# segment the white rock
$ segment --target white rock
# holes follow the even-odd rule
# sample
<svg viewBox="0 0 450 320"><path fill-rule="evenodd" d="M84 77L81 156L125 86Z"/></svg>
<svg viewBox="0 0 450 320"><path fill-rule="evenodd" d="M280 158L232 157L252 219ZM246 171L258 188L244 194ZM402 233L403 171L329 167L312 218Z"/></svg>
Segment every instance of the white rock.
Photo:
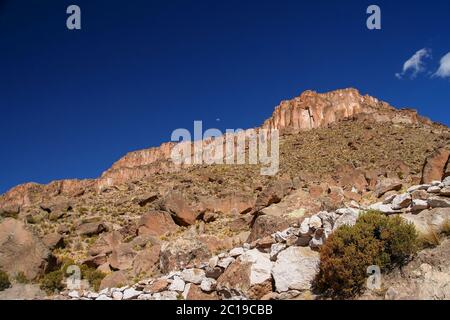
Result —
<svg viewBox="0 0 450 320"><path fill-rule="evenodd" d="M405 193L403 194L397 195L392 201L392 209L394 210L398 210L406 208L411 204L412 199L410 194L409 193Z"/></svg>
<svg viewBox="0 0 450 320"><path fill-rule="evenodd" d="M272 244L270 252L270 259L271 261L275 261L279 253L285 249L286 249L287 245L282 243L275 243L277 244Z"/></svg>
<svg viewBox="0 0 450 320"><path fill-rule="evenodd" d="M216 285L217 281L211 278L204 278L200 285L201 290L205 292L210 292L214 290L215 290Z"/></svg>
<svg viewBox="0 0 450 320"><path fill-rule="evenodd" d="M297 247L290 247L281 252L280 252L272 270L272 274L277 292L281 293L290 290L308 290L311 288L311 284L317 274L320 260L318 253L313 251L309 248Z"/></svg>
<svg viewBox="0 0 450 320"><path fill-rule="evenodd" d="M102 294L98 296L95 300L100 300L98 301L103 300L111 300L113 299L109 297L104 294Z"/></svg>
<svg viewBox="0 0 450 320"><path fill-rule="evenodd" d="M205 271L204 271L200 269L187 269L183 271L182 270L181 276L184 281L196 284L200 284L205 277Z"/></svg>
<svg viewBox="0 0 450 320"><path fill-rule="evenodd" d="M99 295L109 295L110 290L107 288L103 289L99 292Z"/></svg>
<svg viewBox="0 0 450 320"><path fill-rule="evenodd" d="M69 297L74 298L80 298L80 295L78 291L74 290L75 291L70 291L68 294Z"/></svg>
<svg viewBox="0 0 450 320"><path fill-rule="evenodd" d="M244 249L241 247L236 247L238 248L233 248L233 249L229 251L229 255L232 257L237 257L243 254L244 254Z"/></svg>
<svg viewBox="0 0 450 320"><path fill-rule="evenodd" d="M300 227L300 233L305 234L307 234L309 231L309 220L310 220L309 218L305 218L301 224Z"/></svg>
<svg viewBox="0 0 450 320"><path fill-rule="evenodd" d="M441 181L432 181L431 184L431 186L437 186L441 185Z"/></svg>
<svg viewBox="0 0 450 320"><path fill-rule="evenodd" d="M99 294L97 293L89 292L87 296L87 297L91 299L95 299L99 297Z"/></svg>
<svg viewBox="0 0 450 320"><path fill-rule="evenodd" d="M450 196L450 187L445 187L441 189L440 194L442 196L448 196L446 197Z"/></svg>
<svg viewBox="0 0 450 320"><path fill-rule="evenodd" d="M178 293L173 291L165 291L161 293L155 293L153 296L154 300L178 300Z"/></svg>
<svg viewBox="0 0 450 320"><path fill-rule="evenodd" d="M426 190L428 191L426 192L431 193L440 193L441 189L439 186L432 186Z"/></svg>
<svg viewBox="0 0 450 320"><path fill-rule="evenodd" d="M183 293L182 291L182 296L184 300L187 300L188 294L192 284L191 283L187 283L189 284L186 284Z"/></svg>
<svg viewBox="0 0 450 320"><path fill-rule="evenodd" d="M360 213L360 210L347 209L344 211L340 211L342 212L335 222L333 227L333 231L344 225L352 226L355 225Z"/></svg>
<svg viewBox="0 0 450 320"><path fill-rule="evenodd" d="M412 186L409 188L407 190L408 193L411 193L418 190L426 190L430 187L432 186L428 184L421 184L423 185L418 185Z"/></svg>
<svg viewBox="0 0 450 320"><path fill-rule="evenodd" d="M449 176L445 178L442 183L444 186L445 187L449 187L450 185L450 176Z"/></svg>
<svg viewBox="0 0 450 320"><path fill-rule="evenodd" d="M151 295L153 294L142 294L138 296L137 300L155 300L153 296Z"/></svg>
<svg viewBox="0 0 450 320"><path fill-rule="evenodd" d="M224 269L228 268L229 265L234 262L235 259L231 257L229 257L221 259L217 265L220 267L224 268Z"/></svg>
<svg viewBox="0 0 450 320"><path fill-rule="evenodd" d="M119 291L116 291L112 293L112 296L113 300L122 300L123 296L123 293Z"/></svg>
<svg viewBox="0 0 450 320"><path fill-rule="evenodd" d="M175 276L172 282L169 287L169 290L174 291L183 292L185 288L185 283L180 277L176 276Z"/></svg>
<svg viewBox="0 0 450 320"><path fill-rule="evenodd" d="M413 211L417 211L424 210L428 208L428 202L426 200L416 199L412 201L411 210Z"/></svg>
<svg viewBox="0 0 450 320"><path fill-rule="evenodd" d="M208 265L211 269L212 268L216 267L219 261L219 257L217 256L212 257L209 261Z"/></svg>
<svg viewBox="0 0 450 320"><path fill-rule="evenodd" d="M309 227L312 228L317 229L322 227L322 221L318 215L313 215L309 220Z"/></svg>
<svg viewBox="0 0 450 320"><path fill-rule="evenodd" d="M136 298L141 294L142 294L142 291L135 290L134 288L130 288L125 290L124 289L123 296L123 300L130 300Z"/></svg>
<svg viewBox="0 0 450 320"><path fill-rule="evenodd" d="M224 253L220 253L218 256L220 259L225 258L227 255Z"/></svg>
<svg viewBox="0 0 450 320"><path fill-rule="evenodd" d="M369 206L368 209L379 211L385 214L393 214L400 213L402 212L398 210L394 210L391 205L386 205L380 202L378 203L376 203Z"/></svg>
<svg viewBox="0 0 450 320"><path fill-rule="evenodd" d="M256 249L248 251L244 254L239 257L239 261L242 263L249 263L251 264L249 281L250 279L250 286L264 283L266 281L271 279L271 271L273 264L268 253L263 253Z"/></svg>

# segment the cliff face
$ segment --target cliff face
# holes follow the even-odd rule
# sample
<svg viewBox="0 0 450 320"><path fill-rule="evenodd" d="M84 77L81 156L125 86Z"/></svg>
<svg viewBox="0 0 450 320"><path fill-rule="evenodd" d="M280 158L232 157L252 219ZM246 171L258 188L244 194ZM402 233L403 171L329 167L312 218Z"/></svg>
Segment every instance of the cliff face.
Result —
<svg viewBox="0 0 450 320"><path fill-rule="evenodd" d="M416 111L407 109L399 110L373 97L363 96L355 89L345 89L322 94L307 90L298 97L288 101L284 101L277 107L270 118L264 122L261 128L270 130L277 129L283 134L300 132L306 130L324 127L337 122L350 119L360 118L378 122L432 125L431 121L418 115ZM151 175L177 171L181 168L173 164L170 157L172 148L176 143L168 142L158 147L132 152L126 155L115 163L97 179L91 180L68 180L56 181L46 185L30 183L16 187L0 197L0 203L4 206L26 206L33 202L33 195L40 193L52 195L65 195L72 196L81 193L86 189L101 190L105 188L131 181L141 179Z"/></svg>
<svg viewBox="0 0 450 320"><path fill-rule="evenodd" d="M298 97L292 100L282 102L275 110L271 118L265 121L262 127L266 129L277 129L283 132L295 133L304 130L309 130L315 128L320 128L342 120L360 117L369 119L378 122L409 123L430 123L430 121L417 115L417 111L404 109L398 110L386 103L370 96L363 96L355 89L344 89L322 94L311 91L306 91Z"/></svg>

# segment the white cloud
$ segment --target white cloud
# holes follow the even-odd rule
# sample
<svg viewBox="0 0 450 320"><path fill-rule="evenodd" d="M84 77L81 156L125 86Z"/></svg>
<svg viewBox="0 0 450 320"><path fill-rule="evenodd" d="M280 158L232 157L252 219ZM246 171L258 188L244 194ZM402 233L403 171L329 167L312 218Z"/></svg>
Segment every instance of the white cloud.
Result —
<svg viewBox="0 0 450 320"><path fill-rule="evenodd" d="M426 48L423 48L415 53L413 56L404 63L402 72L400 73L396 73L395 76L400 79L402 79L404 75L410 74L410 78L415 78L418 74L425 71L424 60L431 57L431 50Z"/></svg>
<svg viewBox="0 0 450 320"><path fill-rule="evenodd" d="M440 62L440 66L436 73L432 76L444 78L450 77L450 52L441 58Z"/></svg>

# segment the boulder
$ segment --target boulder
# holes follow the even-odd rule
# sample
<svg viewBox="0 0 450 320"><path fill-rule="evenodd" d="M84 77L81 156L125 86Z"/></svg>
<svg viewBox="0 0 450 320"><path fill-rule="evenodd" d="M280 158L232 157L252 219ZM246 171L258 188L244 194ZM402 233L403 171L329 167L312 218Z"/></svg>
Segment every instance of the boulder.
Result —
<svg viewBox="0 0 450 320"><path fill-rule="evenodd" d="M450 199L442 197L432 197L428 199L428 203L431 208L446 208L450 207Z"/></svg>
<svg viewBox="0 0 450 320"><path fill-rule="evenodd" d="M117 270L124 270L131 269L133 265L133 261L137 253L135 251L130 243L124 243L118 245L112 252L109 262L112 269Z"/></svg>
<svg viewBox="0 0 450 320"><path fill-rule="evenodd" d="M146 292L153 293L161 292L167 290L170 284L170 283L168 280L164 279L159 279L149 284L151 285L146 286L144 291Z"/></svg>
<svg viewBox="0 0 450 320"><path fill-rule="evenodd" d="M441 181L445 173L445 169L450 155L450 150L446 148L440 148L432 153L431 155L426 158L422 172L422 183L428 184L434 181Z"/></svg>
<svg viewBox="0 0 450 320"><path fill-rule="evenodd" d="M448 221L450 221L450 208L434 208L436 209L424 210L417 214L404 214L400 216L407 221L413 223L417 231L422 234L428 234L432 230L436 232L439 232L442 226Z"/></svg>
<svg viewBox="0 0 450 320"><path fill-rule="evenodd" d="M392 204L392 209L394 210L398 210L406 208L411 204L412 199L410 194L409 193L406 193L398 195L393 199Z"/></svg>
<svg viewBox="0 0 450 320"><path fill-rule="evenodd" d="M252 227L250 235L246 242L250 243L259 239L263 238L272 234L278 231L284 230L289 227L288 221L282 218L272 216L264 215L259 215L256 219Z"/></svg>
<svg viewBox="0 0 450 320"><path fill-rule="evenodd" d="M88 237L100 234L109 230L105 223L101 222L86 222L88 223L83 223L77 228L77 232L79 235L88 236Z"/></svg>
<svg viewBox="0 0 450 320"><path fill-rule="evenodd" d="M450 197L450 187L445 187L441 189L440 194L442 196Z"/></svg>
<svg viewBox="0 0 450 320"><path fill-rule="evenodd" d="M139 196L133 199L133 202L137 204L142 207L146 206L146 205L151 203L158 199L158 194L154 192L150 192Z"/></svg>
<svg viewBox="0 0 450 320"><path fill-rule="evenodd" d="M62 248L65 246L64 239L59 233L52 233L45 235L42 239L43 243L45 244L50 251L52 251L57 248Z"/></svg>
<svg viewBox="0 0 450 320"><path fill-rule="evenodd" d="M89 249L88 252L91 256L96 256L102 254L107 255L111 253L118 245L122 243L124 237L117 231L113 231L111 232L102 234Z"/></svg>
<svg viewBox="0 0 450 320"><path fill-rule="evenodd" d="M195 284L200 285L205 278L205 272L201 269L184 269L181 274L181 278L186 282L192 283Z"/></svg>
<svg viewBox="0 0 450 320"><path fill-rule="evenodd" d="M242 255L226 269L224 273L217 279L217 290L226 297L230 297L234 291L236 291L252 299L259 299L267 293L272 291L271 275L271 271L273 263L270 259L270 254L262 253L256 249L248 251Z"/></svg>
<svg viewBox="0 0 450 320"><path fill-rule="evenodd" d="M318 271L320 259L318 253L309 248L297 247L290 247L279 253L276 261L272 270L272 274L275 284L276 291L280 293L290 290L310 290L313 281Z"/></svg>
<svg viewBox="0 0 450 320"><path fill-rule="evenodd" d="M11 276L14 276L21 271L27 279L32 280L41 275L46 271L53 267L55 260L48 248L41 240L25 227L23 222L10 218L6 218L0 225L0 268Z"/></svg>
<svg viewBox="0 0 450 320"><path fill-rule="evenodd" d="M213 292L208 293L203 291L200 286L193 284L188 284L184 294L186 300L192 300L196 301L201 300L201 301L208 300L217 300L219 299L217 295L217 293Z"/></svg>
<svg viewBox="0 0 450 320"><path fill-rule="evenodd" d="M212 256L207 246L196 238L179 238L174 241L162 244L160 258L160 266L161 272L166 273L175 270L183 269L188 265L206 261Z"/></svg>
<svg viewBox="0 0 450 320"><path fill-rule="evenodd" d="M182 226L188 226L194 224L199 214L192 209L183 196L180 192L172 191L164 198L161 204L161 208L165 211L169 212L173 218L176 223Z"/></svg>
<svg viewBox="0 0 450 320"><path fill-rule="evenodd" d="M177 226L169 213L161 211L152 211L143 215L140 220L138 225L139 235L149 235L157 237L161 236L169 232L176 230Z"/></svg>
<svg viewBox="0 0 450 320"><path fill-rule="evenodd" d="M378 183L375 188L375 195L378 199L379 198L389 191L400 191L403 186L403 184L396 179L385 178L378 182Z"/></svg>
<svg viewBox="0 0 450 320"><path fill-rule="evenodd" d="M140 275L144 274L151 275L153 271L157 268L159 264L160 254L161 249L160 245L153 245L152 247L139 251L133 261L133 273L136 275Z"/></svg>
<svg viewBox="0 0 450 320"><path fill-rule="evenodd" d="M118 271L111 273L104 278L101 282L100 286L100 290L108 288L116 288L121 287L126 285L130 282L125 271Z"/></svg>
<svg viewBox="0 0 450 320"><path fill-rule="evenodd" d="M265 188L258 196L255 203L255 207L254 211L256 213L265 208L275 203L279 203L282 199L292 191L294 187L291 179L285 178L276 181Z"/></svg>

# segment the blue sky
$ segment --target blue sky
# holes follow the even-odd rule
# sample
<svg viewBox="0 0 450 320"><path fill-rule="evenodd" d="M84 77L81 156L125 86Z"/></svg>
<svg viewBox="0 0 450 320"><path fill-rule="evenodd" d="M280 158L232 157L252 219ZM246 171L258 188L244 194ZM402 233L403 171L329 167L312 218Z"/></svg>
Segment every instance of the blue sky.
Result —
<svg viewBox="0 0 450 320"><path fill-rule="evenodd" d="M308 89L322 92L351 86L400 107L412 107L431 119L450 125L450 78L433 76L439 69L441 60L450 50L450 2L446 0L410 1L344 1L226 0L193 1L163 0L154 1L48 0L42 1L0 0L0 127L2 155L0 159L0 193L18 184L31 181L45 183L55 179L96 177L127 152L156 145L169 140L173 130L177 128L193 129L193 120L203 120L205 128L248 128L262 124L281 100L291 98ZM66 8L71 4L78 4L82 11L82 31L69 31L66 27ZM382 14L382 30L370 31L366 28L366 8L371 4L379 4ZM414 59L403 67L419 51Z"/></svg>

